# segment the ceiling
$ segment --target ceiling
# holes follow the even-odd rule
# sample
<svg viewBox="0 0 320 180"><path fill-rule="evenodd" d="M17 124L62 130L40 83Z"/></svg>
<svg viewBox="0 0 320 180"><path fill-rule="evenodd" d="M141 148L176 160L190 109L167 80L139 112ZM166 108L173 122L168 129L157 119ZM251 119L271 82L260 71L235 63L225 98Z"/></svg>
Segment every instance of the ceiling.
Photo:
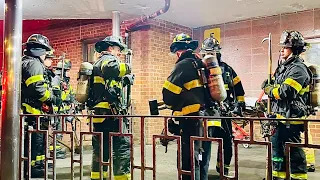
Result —
<svg viewBox="0 0 320 180"><path fill-rule="evenodd" d="M171 0L171 7L167 13L158 18L190 27L197 27L246 19L253 17L265 16L298 11L316 8L320 8L320 0ZM111 10L119 10L121 13L121 20L129 19L143 15L147 15L163 7L164 5L164 0L23 0L24 19L73 19L77 18L82 19L107 19L112 17ZM1 14L0 19L3 19L4 10L3 9L4 6L0 6L0 10ZM4 0L0 0L0 3L4 3Z"/></svg>

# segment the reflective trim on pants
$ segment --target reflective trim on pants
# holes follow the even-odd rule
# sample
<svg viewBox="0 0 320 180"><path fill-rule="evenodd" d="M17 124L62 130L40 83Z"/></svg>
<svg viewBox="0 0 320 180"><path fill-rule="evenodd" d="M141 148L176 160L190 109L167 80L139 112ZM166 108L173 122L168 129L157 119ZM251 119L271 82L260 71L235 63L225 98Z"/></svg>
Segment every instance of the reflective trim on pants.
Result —
<svg viewBox="0 0 320 180"><path fill-rule="evenodd" d="M276 177L284 179L286 178L286 172L282 172L274 171L272 173L273 177Z"/></svg>
<svg viewBox="0 0 320 180"><path fill-rule="evenodd" d="M56 146L56 150L61 149L61 146L57 145ZM50 146L49 149L51 151L53 151L53 146Z"/></svg>
<svg viewBox="0 0 320 180"><path fill-rule="evenodd" d="M114 176L114 180L130 180L131 178L131 174L123 174L125 175L120 175Z"/></svg>
<svg viewBox="0 0 320 180"><path fill-rule="evenodd" d="M290 174L291 178L298 179L306 180L307 178L307 174L305 173L293 173L295 174ZM286 172L282 172L274 171L272 173L274 177L276 177L284 179L286 178Z"/></svg>
<svg viewBox="0 0 320 180"><path fill-rule="evenodd" d="M100 172L91 172L91 179L100 179ZM108 178L109 176L108 177L108 172L103 172L103 178Z"/></svg>
<svg viewBox="0 0 320 180"><path fill-rule="evenodd" d="M302 180L300 179L305 180L308 178L308 177L306 173L296 173L289 175L292 177L290 178L299 179Z"/></svg>

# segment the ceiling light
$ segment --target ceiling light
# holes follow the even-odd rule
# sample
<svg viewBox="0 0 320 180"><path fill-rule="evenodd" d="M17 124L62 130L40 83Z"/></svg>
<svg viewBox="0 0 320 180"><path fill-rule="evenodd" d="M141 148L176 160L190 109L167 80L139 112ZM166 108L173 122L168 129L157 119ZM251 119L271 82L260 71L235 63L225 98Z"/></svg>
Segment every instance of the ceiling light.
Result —
<svg viewBox="0 0 320 180"><path fill-rule="evenodd" d="M119 5L125 5L127 4L122 1L124 0L119 0Z"/></svg>
<svg viewBox="0 0 320 180"><path fill-rule="evenodd" d="M305 9L306 7L307 6L298 3L294 3L294 4L289 5L289 7L296 11L300 11Z"/></svg>
<svg viewBox="0 0 320 180"><path fill-rule="evenodd" d="M137 4L139 5L135 5L134 7L141 10L145 10L151 8L146 5Z"/></svg>

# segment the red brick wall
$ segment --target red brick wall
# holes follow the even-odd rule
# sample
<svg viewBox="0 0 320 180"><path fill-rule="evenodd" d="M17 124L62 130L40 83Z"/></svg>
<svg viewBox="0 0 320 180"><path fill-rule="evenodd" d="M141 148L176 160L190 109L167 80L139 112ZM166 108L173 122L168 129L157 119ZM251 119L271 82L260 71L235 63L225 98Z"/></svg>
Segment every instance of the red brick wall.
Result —
<svg viewBox="0 0 320 180"><path fill-rule="evenodd" d="M109 20L105 20L105 22L87 24L83 25L77 25L70 27L63 27L46 30L27 32L23 33L23 42L25 42L30 35L36 33L40 33L48 37L52 46L55 50L55 55L60 56L62 52L66 52L66 58L71 60L72 64L71 75L71 83L75 88L76 82L76 78L77 72L82 61L83 61L82 56L82 48L80 40L90 38L110 35L112 32L112 22Z"/></svg>
<svg viewBox="0 0 320 180"><path fill-rule="evenodd" d="M151 22L151 29L147 31L141 31L132 33L132 39L135 43L132 47L134 52L133 61L133 71L136 75L135 83L133 87L133 92L132 96L134 101L134 114L148 115L149 113L148 100L155 99L162 100L162 96L161 92L163 83L170 73L177 59L175 55L169 55L170 52L169 47L175 35L183 32L191 34L192 32L190 28L167 22L160 20L155 20ZM146 133L147 143L151 143L152 134L160 134L163 127L163 123L162 119L146 118ZM135 121L134 130L138 135L140 131L140 125L139 121ZM163 115L168 115L169 111L163 111L159 113Z"/></svg>
<svg viewBox="0 0 320 180"><path fill-rule="evenodd" d="M272 33L273 48L273 70L275 69L279 56L278 52L280 48L277 45L279 42L280 35L283 30L288 29L297 30L301 32L305 37L317 35L320 35L320 9L311 10L295 13L277 15L268 17L254 18L239 22L233 22L222 24L207 26L194 29L194 38L198 39L202 42L203 38L203 34L206 29L217 28L221 28L222 59L234 68L235 70L241 78L247 96L254 97L258 97L261 92L260 86L262 81L267 78L267 71L268 59L267 55L268 47L267 43L261 44L262 39L268 36L269 33ZM320 123L311 123L310 128L315 142L320 143Z"/></svg>

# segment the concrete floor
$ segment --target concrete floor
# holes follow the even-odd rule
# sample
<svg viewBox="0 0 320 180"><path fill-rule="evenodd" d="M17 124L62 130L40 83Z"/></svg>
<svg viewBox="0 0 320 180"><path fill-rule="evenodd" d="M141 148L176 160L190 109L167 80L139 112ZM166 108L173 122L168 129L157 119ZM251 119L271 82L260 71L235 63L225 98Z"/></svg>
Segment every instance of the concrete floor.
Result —
<svg viewBox="0 0 320 180"><path fill-rule="evenodd" d="M239 148L239 167L240 165L239 174L240 172L239 180L260 180L264 178L266 172L265 167L266 154L266 150L265 146L251 146L250 148L246 149L241 146ZM156 176L157 180L177 180L176 159L176 144L170 144L168 148L167 154L164 147L160 145L157 146L156 153L157 154L156 161L157 165L156 170L157 171ZM70 158L62 160L57 160L57 179L59 180L70 179ZM84 162L84 180L90 179L91 151L86 151L84 154L83 164ZM212 162L210 166L210 176L209 180L219 179L218 175L215 171L217 146L214 143L212 154ZM152 146L148 145L146 148L146 160L147 166L152 166ZM320 179L320 166L316 166L316 172L308 173L309 180L316 180ZM140 165L140 147L134 147L134 158L135 165ZM141 179L140 170L134 170L133 176L135 180ZM79 165L75 162L75 179L79 179ZM145 180L152 180L152 171L147 170ZM316 162L320 162L320 151L316 151ZM52 179L52 172L49 172L49 179ZM75 159L79 159L79 155L76 155ZM234 173L234 169L231 169L231 173ZM234 168L233 161L231 167Z"/></svg>

